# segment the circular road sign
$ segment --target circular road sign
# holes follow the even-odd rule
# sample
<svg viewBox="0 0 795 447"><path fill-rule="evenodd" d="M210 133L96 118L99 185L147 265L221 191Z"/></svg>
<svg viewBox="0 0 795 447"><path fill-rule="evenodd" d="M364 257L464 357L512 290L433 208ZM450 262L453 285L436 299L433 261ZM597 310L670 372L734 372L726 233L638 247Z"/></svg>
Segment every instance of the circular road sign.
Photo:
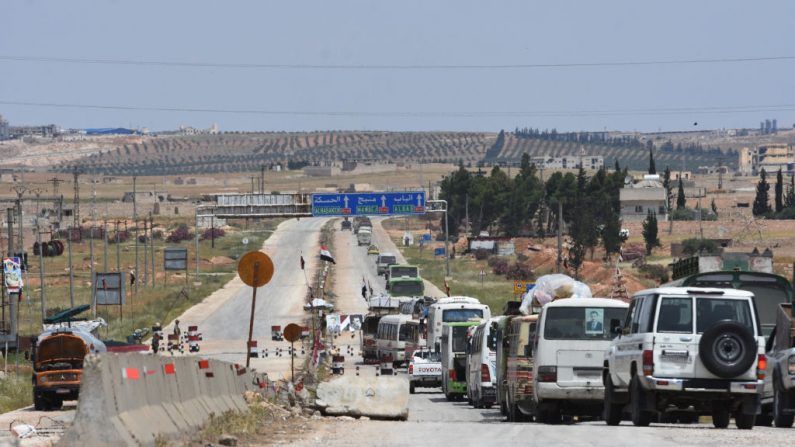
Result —
<svg viewBox="0 0 795 447"><path fill-rule="evenodd" d="M242 242L243 245L247 245L249 242L248 238L243 238L241 242Z"/></svg>
<svg viewBox="0 0 795 447"><path fill-rule="evenodd" d="M283 333L284 339L292 343L300 339L302 332L302 327L296 324L292 323L284 327Z"/></svg>
<svg viewBox="0 0 795 447"><path fill-rule="evenodd" d="M252 251L244 255L240 260L238 266L238 273L242 281L247 285L251 287L259 287L268 283L272 278L274 271L273 262L267 254L259 251Z"/></svg>

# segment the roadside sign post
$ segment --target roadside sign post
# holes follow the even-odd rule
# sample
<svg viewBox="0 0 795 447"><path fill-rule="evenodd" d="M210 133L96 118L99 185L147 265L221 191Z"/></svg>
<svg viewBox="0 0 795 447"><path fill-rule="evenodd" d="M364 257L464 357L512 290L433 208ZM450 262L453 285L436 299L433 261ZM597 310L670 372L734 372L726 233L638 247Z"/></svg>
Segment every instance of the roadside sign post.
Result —
<svg viewBox="0 0 795 447"><path fill-rule="evenodd" d="M286 326L283 332L284 338L291 343L291 380L294 384L294 362L296 354L295 351L294 342L300 339L302 334L303 329L298 324L292 323Z"/></svg>
<svg viewBox="0 0 795 447"><path fill-rule="evenodd" d="M483 290L484 282L484 278L486 274L484 270L485 269L481 269L479 274L480 276L481 283L481 287Z"/></svg>
<svg viewBox="0 0 795 447"><path fill-rule="evenodd" d="M267 254L257 251L247 253L241 259L238 266L238 274L243 282L253 288L251 312L248 338L247 342L246 351L247 353L252 344L257 288L266 284L271 280L274 270L273 262ZM246 355L246 368L250 367L250 361L251 355Z"/></svg>

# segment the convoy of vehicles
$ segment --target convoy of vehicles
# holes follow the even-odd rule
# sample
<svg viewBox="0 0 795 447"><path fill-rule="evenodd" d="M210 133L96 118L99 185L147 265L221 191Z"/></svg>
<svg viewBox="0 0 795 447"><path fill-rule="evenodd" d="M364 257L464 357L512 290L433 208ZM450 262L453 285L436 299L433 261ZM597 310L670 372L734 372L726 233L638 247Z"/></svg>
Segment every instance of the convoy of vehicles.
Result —
<svg viewBox="0 0 795 447"><path fill-rule="evenodd" d="M362 353L366 361L389 360L394 368L407 362L410 393L421 387L440 387L448 401L465 397L478 409L496 404L507 420L559 423L565 418L603 418L608 425L617 425L626 417L639 427L655 422L695 423L700 416L709 415L715 428L726 428L733 417L738 428L751 429L755 423L791 427L795 419L795 341L792 309L793 287L782 277L761 272L723 271L694 274L660 287L636 293L629 305L620 300L580 297L557 299L531 308L532 315L521 314L517 306L506 306L503 316L492 318L490 308L473 297L458 296L433 299L426 298L418 267L398 264L393 253L380 253L376 258L376 272L385 276L388 295L381 296L363 321ZM368 223L354 222L355 231L368 233Z"/></svg>
<svg viewBox="0 0 795 447"><path fill-rule="evenodd" d="M633 298L624 320L614 319L610 325L616 336L605 353L604 372L605 393L604 402L604 418L609 425L619 425L626 408L635 426L647 426L662 414L671 413L684 418L686 423L701 415L710 415L715 428L726 428L733 416L739 429L752 429L760 407L766 370L765 343L752 293L742 290L689 287L666 287L638 292Z"/></svg>

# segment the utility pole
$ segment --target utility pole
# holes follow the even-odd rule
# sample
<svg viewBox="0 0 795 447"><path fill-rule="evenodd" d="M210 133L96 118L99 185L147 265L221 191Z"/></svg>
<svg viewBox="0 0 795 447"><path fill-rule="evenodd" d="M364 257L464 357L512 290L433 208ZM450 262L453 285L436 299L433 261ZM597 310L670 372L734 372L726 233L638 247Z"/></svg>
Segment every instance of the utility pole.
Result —
<svg viewBox="0 0 795 447"><path fill-rule="evenodd" d="M154 238L153 236L154 226L152 214L150 211L149 215L150 223L150 231L151 235L150 240L151 263L152 273L152 287L155 288L156 276L155 255Z"/></svg>
<svg viewBox="0 0 795 447"><path fill-rule="evenodd" d="M18 185L11 188L17 195L17 199L15 202L17 221L18 232L17 233L17 249L20 253L24 253L24 237L23 233L24 229L23 221L22 206L22 197L25 192L29 190L25 185ZM10 256L14 256L14 252L10 252Z"/></svg>
<svg viewBox="0 0 795 447"><path fill-rule="evenodd" d="M139 248L137 214L137 176L133 176L133 220L135 223L134 239L135 253L135 274L138 275L139 269ZM138 289L138 281L136 280L134 284L134 293L137 293Z"/></svg>
<svg viewBox="0 0 795 447"><path fill-rule="evenodd" d="M68 253L69 280L69 288L70 304L70 308L74 308L74 278L73 269L72 246L72 240L74 233L74 228L70 226L68 233L67 241Z"/></svg>
<svg viewBox="0 0 795 447"><path fill-rule="evenodd" d="M557 251L556 270L557 274L561 272L562 262L562 230L563 224L562 205L562 201L558 198L558 214L557 237Z"/></svg>
<svg viewBox="0 0 795 447"><path fill-rule="evenodd" d="M266 167L263 163L263 165L261 165L260 186L260 193L263 194L265 193L265 173Z"/></svg>
<svg viewBox="0 0 795 447"><path fill-rule="evenodd" d="M92 174L92 191L91 216L91 223L89 237L90 263L91 287L91 305L94 313L94 317L96 317L95 288L95 266L94 243L94 239L96 224L96 176Z"/></svg>
<svg viewBox="0 0 795 447"><path fill-rule="evenodd" d="M63 214L63 202L62 197L59 201L59 184L65 181L56 177L54 177L47 181L53 184L52 191L52 195L55 201L54 206L58 213L58 223L62 222Z"/></svg>
<svg viewBox="0 0 795 447"><path fill-rule="evenodd" d="M468 209L468 192L465 196L465 205L466 223L467 221L466 228L466 235L470 237L470 223Z"/></svg>
<svg viewBox="0 0 795 447"><path fill-rule="evenodd" d="M108 229L107 218L104 221L103 233L104 247L104 254L103 258L104 264L104 271L106 274L109 270L108 255Z"/></svg>
<svg viewBox="0 0 795 447"><path fill-rule="evenodd" d="M148 248L149 244L148 243L147 222L145 217L143 220L144 245L144 269L143 276L144 286L148 288L149 267L148 262L149 264Z"/></svg>
<svg viewBox="0 0 795 447"><path fill-rule="evenodd" d="M79 178L81 171L76 168L73 173L74 181L74 204L73 209L73 227L80 228L79 203Z"/></svg>
<svg viewBox="0 0 795 447"><path fill-rule="evenodd" d="M115 223L115 231L116 253L116 271L121 273L120 254L120 222L118 219Z"/></svg>

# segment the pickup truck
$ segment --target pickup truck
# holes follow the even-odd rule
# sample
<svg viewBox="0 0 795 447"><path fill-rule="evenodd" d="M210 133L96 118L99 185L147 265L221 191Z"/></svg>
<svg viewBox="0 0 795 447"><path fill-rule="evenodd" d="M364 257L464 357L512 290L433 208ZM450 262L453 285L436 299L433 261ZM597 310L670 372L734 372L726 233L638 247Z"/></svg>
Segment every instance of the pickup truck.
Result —
<svg viewBox="0 0 795 447"><path fill-rule="evenodd" d="M442 370L440 353L425 350L415 351L409 365L408 370L410 389L410 393L414 395L416 387L432 388L441 386L441 378Z"/></svg>

